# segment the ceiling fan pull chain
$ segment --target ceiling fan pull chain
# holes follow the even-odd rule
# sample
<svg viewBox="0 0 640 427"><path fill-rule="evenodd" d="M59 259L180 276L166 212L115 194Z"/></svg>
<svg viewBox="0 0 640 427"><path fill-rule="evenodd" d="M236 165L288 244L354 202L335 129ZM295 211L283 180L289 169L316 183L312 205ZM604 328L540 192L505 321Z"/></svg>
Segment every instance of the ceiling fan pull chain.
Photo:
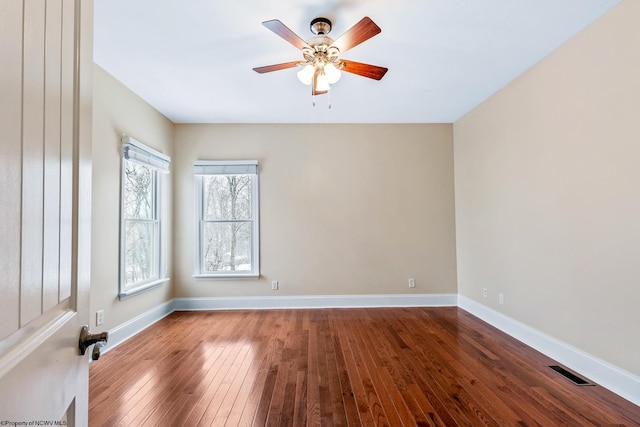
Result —
<svg viewBox="0 0 640 427"><path fill-rule="evenodd" d="M328 90L328 109L331 109L331 90Z"/></svg>

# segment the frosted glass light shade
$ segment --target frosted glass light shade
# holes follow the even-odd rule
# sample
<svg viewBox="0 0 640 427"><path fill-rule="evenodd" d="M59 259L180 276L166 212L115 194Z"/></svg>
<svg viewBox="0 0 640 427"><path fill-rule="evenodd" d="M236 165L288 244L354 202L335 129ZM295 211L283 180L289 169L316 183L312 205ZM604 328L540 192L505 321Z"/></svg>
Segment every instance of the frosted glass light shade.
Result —
<svg viewBox="0 0 640 427"><path fill-rule="evenodd" d="M309 86L312 82L315 70L311 65L306 65L303 69L297 72L298 79L304 84Z"/></svg>
<svg viewBox="0 0 640 427"><path fill-rule="evenodd" d="M328 84L333 84L337 82L340 78L341 76L341 71L336 68L334 64L330 63L329 63L324 66L324 73L325 73Z"/></svg>
<svg viewBox="0 0 640 427"><path fill-rule="evenodd" d="M319 92L329 91L328 90L330 89L329 83L327 79L327 77L323 72L319 72L317 76L316 81L315 90Z"/></svg>

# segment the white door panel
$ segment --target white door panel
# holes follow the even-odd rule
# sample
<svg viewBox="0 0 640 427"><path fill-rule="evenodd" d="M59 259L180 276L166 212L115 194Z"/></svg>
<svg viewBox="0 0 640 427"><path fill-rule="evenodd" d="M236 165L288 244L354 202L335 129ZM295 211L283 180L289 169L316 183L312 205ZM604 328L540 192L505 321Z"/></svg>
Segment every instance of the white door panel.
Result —
<svg viewBox="0 0 640 427"><path fill-rule="evenodd" d="M0 50L3 64L0 70L0 260L0 420L12 422L53 422L65 419L69 425L87 425L88 355L79 356L78 341L81 327L88 323L90 256L92 37L93 3L89 0L51 0L43 1L1 0L0 5Z"/></svg>
<svg viewBox="0 0 640 427"><path fill-rule="evenodd" d="M2 214L2 221L0 221L0 243L0 292L4 308L0 311L0 341L19 328L19 310L20 306L19 289L16 285L20 279L20 231L21 211L18 207L21 202L20 190L22 169L21 158L21 121L21 109L22 89L20 83L22 76L22 44L17 42L22 33L22 3L13 2L0 2L0 51L3 55L0 73L0 91L2 98L0 105L0 207Z"/></svg>

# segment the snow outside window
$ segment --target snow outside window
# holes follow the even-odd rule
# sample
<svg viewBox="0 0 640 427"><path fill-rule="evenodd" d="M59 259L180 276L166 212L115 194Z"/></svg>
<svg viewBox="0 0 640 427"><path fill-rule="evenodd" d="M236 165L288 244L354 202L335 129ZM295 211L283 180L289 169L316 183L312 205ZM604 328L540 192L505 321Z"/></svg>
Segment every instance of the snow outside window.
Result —
<svg viewBox="0 0 640 427"><path fill-rule="evenodd" d="M125 297L168 281L166 277L164 182L169 171L170 158L128 137L123 137L122 177L121 194L120 284L119 295Z"/></svg>
<svg viewBox="0 0 640 427"><path fill-rule="evenodd" d="M194 166L195 196L196 202L196 254L195 277L259 277L259 220L258 166L256 161L195 161Z"/></svg>

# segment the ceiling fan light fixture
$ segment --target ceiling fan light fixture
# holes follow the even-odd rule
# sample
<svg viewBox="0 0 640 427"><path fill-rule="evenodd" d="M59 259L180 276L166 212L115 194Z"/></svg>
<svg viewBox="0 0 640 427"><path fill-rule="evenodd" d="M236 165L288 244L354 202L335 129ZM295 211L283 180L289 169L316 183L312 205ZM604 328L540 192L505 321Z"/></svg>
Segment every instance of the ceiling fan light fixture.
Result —
<svg viewBox="0 0 640 427"><path fill-rule="evenodd" d="M312 82L315 71L315 69L312 65L308 64L301 69L303 70L298 71L297 76L300 81L301 82L306 85L310 85Z"/></svg>

